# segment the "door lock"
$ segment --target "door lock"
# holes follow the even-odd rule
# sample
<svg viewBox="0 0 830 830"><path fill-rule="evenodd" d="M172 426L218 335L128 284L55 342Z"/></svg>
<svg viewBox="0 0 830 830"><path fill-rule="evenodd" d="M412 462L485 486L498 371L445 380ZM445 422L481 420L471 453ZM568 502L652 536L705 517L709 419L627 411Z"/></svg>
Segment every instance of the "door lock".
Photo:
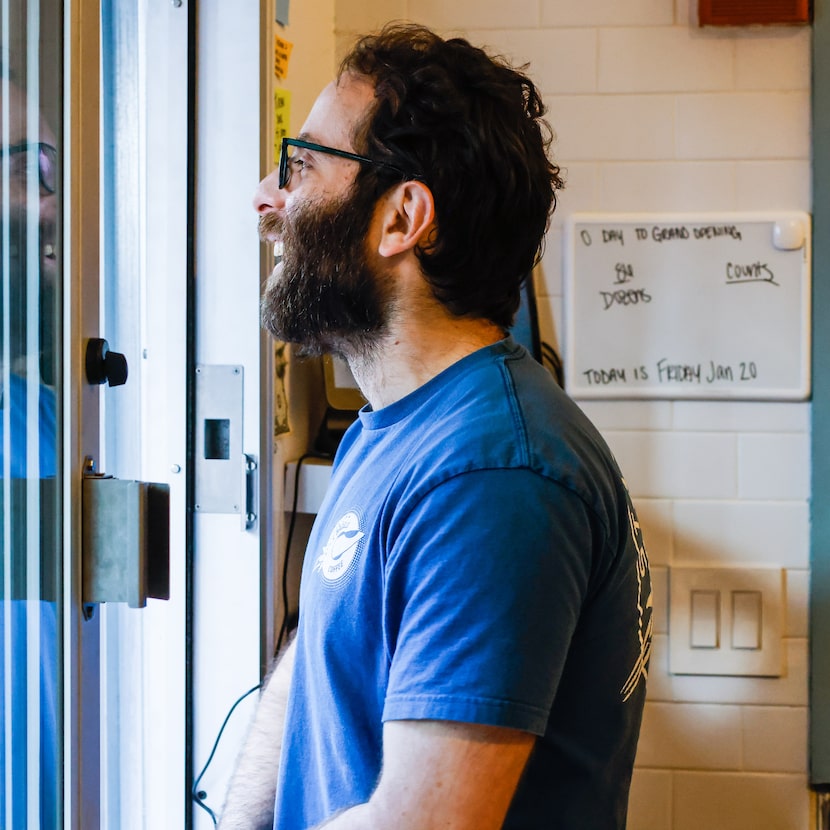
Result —
<svg viewBox="0 0 830 830"><path fill-rule="evenodd" d="M168 484L123 480L95 472L93 460L87 459L82 488L82 599L85 607L104 602L127 602L130 607L144 607L148 597L166 600L170 597L169 544L170 489Z"/></svg>
<svg viewBox="0 0 830 830"><path fill-rule="evenodd" d="M128 376L128 367L126 358L123 354L111 351L106 340L99 338L91 338L87 344L85 364L88 384L99 385L107 382L110 387L125 384Z"/></svg>

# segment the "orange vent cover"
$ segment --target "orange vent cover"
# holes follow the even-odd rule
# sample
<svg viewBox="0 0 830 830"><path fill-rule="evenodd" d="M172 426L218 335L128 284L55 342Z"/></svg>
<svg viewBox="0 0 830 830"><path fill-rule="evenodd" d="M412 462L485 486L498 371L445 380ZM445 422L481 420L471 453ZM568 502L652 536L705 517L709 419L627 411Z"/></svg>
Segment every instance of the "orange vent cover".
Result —
<svg viewBox="0 0 830 830"><path fill-rule="evenodd" d="M812 0L699 0L699 25L723 26L759 24L805 24L810 22L812 17Z"/></svg>

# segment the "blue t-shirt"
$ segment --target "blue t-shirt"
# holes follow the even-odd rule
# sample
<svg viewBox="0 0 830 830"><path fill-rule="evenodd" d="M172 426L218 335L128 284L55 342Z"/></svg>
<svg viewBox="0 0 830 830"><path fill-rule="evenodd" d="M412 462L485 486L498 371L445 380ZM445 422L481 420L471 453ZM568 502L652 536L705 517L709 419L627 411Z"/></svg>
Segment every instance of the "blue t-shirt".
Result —
<svg viewBox="0 0 830 830"><path fill-rule="evenodd" d="M637 521L617 466L600 435L539 364L509 338L466 357L408 396L376 412L365 408L344 438L335 461L330 488L309 540L302 578L296 663L287 715L274 827L280 830L307 830L337 811L369 800L381 771L383 721L403 719L435 719L504 726L539 736L503 827L508 828L622 828L643 706L651 630L651 593L648 565Z"/></svg>
<svg viewBox="0 0 830 830"><path fill-rule="evenodd" d="M7 824L5 781L8 754L6 740L0 740L0 812L0 826L12 830L25 830L32 827L57 830L59 823L59 790L62 784L57 774L58 732L59 674L57 661L58 624L56 603L45 600L11 600L8 605L8 620L10 628L11 653L10 700L6 698L5 665L0 663L0 710L5 715L9 709L12 721L11 742L12 820ZM31 643L36 629L38 637L40 654L37 695L29 695L27 686L27 648ZM38 777L34 785L39 791L38 815L31 815L28 799L30 774L29 756L34 755ZM37 725L38 736L35 742L31 733L30 710L34 704L38 707ZM7 618L5 601L0 600L0 638L5 636Z"/></svg>
<svg viewBox="0 0 830 830"><path fill-rule="evenodd" d="M12 586L8 604L0 597L0 643L6 642L7 623L11 653L9 657L10 676L7 697L6 662L0 645L0 713L5 721L8 712L11 716L11 752L5 739L0 738L0 826L10 830L23 830L30 827L57 828L59 823L59 792L63 783L58 774L60 675L58 663L59 629L56 600L16 595L21 589ZM40 479L54 478L57 470L56 427L56 404L54 392L44 385L38 385L38 415L36 431L30 428L27 379L11 375L9 389L9 464L14 493ZM12 582L17 586L26 576L17 572L27 551L15 547L26 545L26 533L17 532L26 519L25 514L11 515L12 535ZM38 815L32 815L29 802L30 774L29 761L32 756L36 760L38 779L33 786L39 790ZM30 694L28 655L30 649L39 649L37 696ZM28 475L28 445L32 435L38 436L38 475ZM3 478L5 451L5 417L0 407L0 486ZM6 785L6 766L11 763L12 819L7 822ZM37 705L37 740L33 737L30 711ZM5 557L0 540L0 564ZM41 530L47 518L41 513Z"/></svg>
<svg viewBox="0 0 830 830"><path fill-rule="evenodd" d="M27 479L27 455L29 434L36 434L30 428L27 409L27 397L28 385L26 379L12 374L10 378L9 395L11 403L9 408L10 430L10 463L12 479ZM38 440L39 478L53 478L56 474L57 457L56 452L56 404L54 392L48 386L38 385ZM0 406L0 479L3 475L5 447L5 420Z"/></svg>

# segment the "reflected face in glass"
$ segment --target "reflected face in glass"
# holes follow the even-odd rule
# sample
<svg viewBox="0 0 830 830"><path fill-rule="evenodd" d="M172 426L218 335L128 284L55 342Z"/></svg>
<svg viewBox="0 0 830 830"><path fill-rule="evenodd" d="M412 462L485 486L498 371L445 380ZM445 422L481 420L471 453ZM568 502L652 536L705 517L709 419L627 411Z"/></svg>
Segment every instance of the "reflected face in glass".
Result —
<svg viewBox="0 0 830 830"><path fill-rule="evenodd" d="M57 165L55 136L43 119L39 119L38 133L32 136L28 131L27 102L23 91L14 84L10 84L8 105L9 119L9 145L1 149L8 154L9 196L8 206L4 205L2 220L9 223L11 244L12 268L15 269L14 259L21 267L25 262L25 254L16 248L25 243L27 221L31 211L37 211L41 280L52 286L56 277L56 220L57 208L56 185ZM29 204L29 179L34 176L38 178L38 198L36 204Z"/></svg>
<svg viewBox="0 0 830 830"><path fill-rule="evenodd" d="M7 103L8 121L8 143L0 147L0 251L3 270L2 280L8 287L8 308L1 311L9 326L11 372L26 376L27 353L32 350L26 344L33 342L32 325L36 322L41 381L51 386L55 381L56 309L57 283L56 228L58 208L57 154L55 135L38 113L36 102L28 101L25 92L13 82L7 86L8 102L3 101L4 88L0 83L0 114ZM39 310L35 319L29 306L34 293ZM4 326L0 322L0 336Z"/></svg>

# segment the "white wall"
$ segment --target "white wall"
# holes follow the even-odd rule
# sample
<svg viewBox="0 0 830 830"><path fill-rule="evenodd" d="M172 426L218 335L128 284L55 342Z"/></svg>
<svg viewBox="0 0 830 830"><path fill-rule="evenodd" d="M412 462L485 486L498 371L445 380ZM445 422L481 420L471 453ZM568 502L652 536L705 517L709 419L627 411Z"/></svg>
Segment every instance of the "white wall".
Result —
<svg viewBox="0 0 830 830"><path fill-rule="evenodd" d="M625 473L643 521L655 579L657 632L644 725L632 791L630 830L807 830L812 804L807 784L807 610L809 547L809 403L592 402L584 408L606 436ZM520 62L530 61L530 73L543 91L558 138L554 154L569 178L549 235L542 291L543 335L552 340L561 328L561 230L564 219L573 211L704 211L810 209L810 33L808 27L701 30L694 21L695 0L513 0L510 4L469 0L335 0L337 51L342 52L355 34L395 18L416 20L445 33L461 33ZM667 633L667 582L671 566L702 563L778 565L787 571L786 676L780 679L681 677L668 674Z"/></svg>

